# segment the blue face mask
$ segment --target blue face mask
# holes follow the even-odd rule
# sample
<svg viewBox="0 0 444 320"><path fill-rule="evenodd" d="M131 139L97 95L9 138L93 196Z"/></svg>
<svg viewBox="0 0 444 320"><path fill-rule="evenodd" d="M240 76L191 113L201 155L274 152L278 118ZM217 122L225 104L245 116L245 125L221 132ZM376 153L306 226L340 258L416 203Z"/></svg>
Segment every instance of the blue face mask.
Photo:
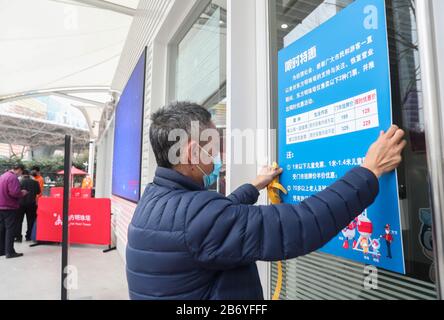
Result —
<svg viewBox="0 0 444 320"><path fill-rule="evenodd" d="M218 179L223 165L221 160L220 155L213 157L210 154L209 156L214 159L213 160L214 167L213 171L209 174L207 174L199 167L201 166L197 166L200 171L204 174L203 179L204 187L205 189L209 189L212 185L216 183Z"/></svg>

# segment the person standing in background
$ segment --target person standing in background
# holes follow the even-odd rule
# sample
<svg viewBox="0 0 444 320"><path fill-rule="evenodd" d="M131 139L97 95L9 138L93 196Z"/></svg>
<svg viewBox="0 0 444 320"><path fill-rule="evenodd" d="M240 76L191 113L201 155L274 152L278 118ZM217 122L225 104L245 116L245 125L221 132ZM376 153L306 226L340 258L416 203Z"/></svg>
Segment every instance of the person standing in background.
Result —
<svg viewBox="0 0 444 320"><path fill-rule="evenodd" d="M17 253L14 248L14 238L16 230L17 212L19 208L19 199L26 196L28 192L21 189L18 177L21 176L25 168L22 164L14 166L16 167L0 176L0 256L6 255L6 259L21 257L23 253Z"/></svg>
<svg viewBox="0 0 444 320"><path fill-rule="evenodd" d="M31 174L35 181L36 180L39 184L40 188L40 192L37 196L37 200L43 196L44 186L44 179L41 175L40 169L38 166L34 166L31 170Z"/></svg>
<svg viewBox="0 0 444 320"><path fill-rule="evenodd" d="M31 178L28 170L24 170L23 173L21 182L20 182L22 190L28 191L28 194L19 200L20 206L17 216L17 230L15 236L15 242L22 242L22 228L24 217L26 214L27 226L26 237L26 241L31 241L31 237L32 229L36 219L37 211L37 197L41 194L41 190L39 182Z"/></svg>
<svg viewBox="0 0 444 320"><path fill-rule="evenodd" d="M31 174L34 180L38 182L40 187L40 194L37 195L36 204L36 213L38 210L38 203L39 199L43 196L45 180L41 175L41 171L39 166L33 166L31 169ZM31 236L32 240L36 241L36 236L37 220L35 220L35 222L32 228Z"/></svg>
<svg viewBox="0 0 444 320"><path fill-rule="evenodd" d="M88 174L82 181L82 189L92 189L93 187L93 182L91 176Z"/></svg>

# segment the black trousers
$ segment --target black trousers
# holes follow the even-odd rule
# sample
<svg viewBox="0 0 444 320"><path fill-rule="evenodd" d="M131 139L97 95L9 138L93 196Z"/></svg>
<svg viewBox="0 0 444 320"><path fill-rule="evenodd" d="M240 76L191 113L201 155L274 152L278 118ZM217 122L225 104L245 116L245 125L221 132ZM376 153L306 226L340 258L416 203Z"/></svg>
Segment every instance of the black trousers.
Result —
<svg viewBox="0 0 444 320"><path fill-rule="evenodd" d="M391 259L392 259L391 244L391 242L387 241L386 240L387 250L387 257Z"/></svg>
<svg viewBox="0 0 444 320"><path fill-rule="evenodd" d="M15 253L14 246L14 238L16 230L17 214L17 210L0 210L0 255L11 255Z"/></svg>
<svg viewBox="0 0 444 320"><path fill-rule="evenodd" d="M36 219L37 206L34 202L34 204L22 205L18 211L17 218L17 226L16 230L15 237L20 238L22 238L22 227L25 214L26 216L27 223L26 240L30 240L31 239L32 229Z"/></svg>

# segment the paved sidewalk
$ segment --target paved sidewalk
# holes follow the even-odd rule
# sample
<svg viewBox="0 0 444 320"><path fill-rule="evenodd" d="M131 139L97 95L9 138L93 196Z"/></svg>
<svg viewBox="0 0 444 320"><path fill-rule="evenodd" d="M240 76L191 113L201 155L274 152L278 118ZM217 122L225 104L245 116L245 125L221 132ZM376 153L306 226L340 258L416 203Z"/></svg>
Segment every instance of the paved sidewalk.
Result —
<svg viewBox="0 0 444 320"><path fill-rule="evenodd" d="M60 299L61 257L61 246L41 246L30 248L30 242L15 243L16 252L25 253L24 257L13 259L0 258L0 300L16 300L20 299L29 300L45 300ZM76 300L128 300L128 289L126 279L124 262L116 251L108 253L102 253L103 247L87 246L70 246L69 264L76 267L78 272L78 289L70 291L69 299Z"/></svg>

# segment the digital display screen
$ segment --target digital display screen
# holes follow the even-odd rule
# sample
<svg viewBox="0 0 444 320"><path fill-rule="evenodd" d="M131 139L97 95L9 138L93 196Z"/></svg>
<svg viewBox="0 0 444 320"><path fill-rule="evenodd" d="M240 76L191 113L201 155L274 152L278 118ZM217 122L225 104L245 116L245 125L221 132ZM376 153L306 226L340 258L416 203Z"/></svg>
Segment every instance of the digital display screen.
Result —
<svg viewBox="0 0 444 320"><path fill-rule="evenodd" d="M133 202L138 202L140 198L141 162L143 128L145 77L146 51L144 51L137 64L121 96L116 109L115 122L114 147L113 160L113 172L112 193L114 195Z"/></svg>

